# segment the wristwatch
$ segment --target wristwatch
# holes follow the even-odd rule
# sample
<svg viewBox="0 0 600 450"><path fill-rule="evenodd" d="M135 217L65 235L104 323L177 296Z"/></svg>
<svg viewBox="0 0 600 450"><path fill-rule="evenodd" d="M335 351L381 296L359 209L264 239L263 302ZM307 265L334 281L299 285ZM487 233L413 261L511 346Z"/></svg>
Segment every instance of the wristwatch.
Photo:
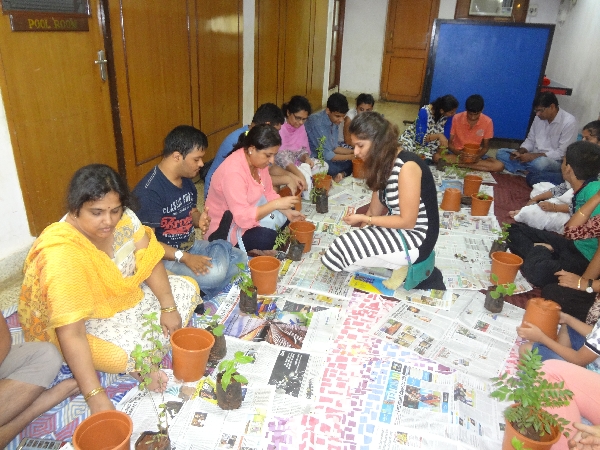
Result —
<svg viewBox="0 0 600 450"><path fill-rule="evenodd" d="M592 286L593 281L592 279L588 279L588 284L585 290L588 293L592 293L594 292Z"/></svg>
<svg viewBox="0 0 600 450"><path fill-rule="evenodd" d="M174 255L175 261L179 263L184 254L183 251L177 249Z"/></svg>

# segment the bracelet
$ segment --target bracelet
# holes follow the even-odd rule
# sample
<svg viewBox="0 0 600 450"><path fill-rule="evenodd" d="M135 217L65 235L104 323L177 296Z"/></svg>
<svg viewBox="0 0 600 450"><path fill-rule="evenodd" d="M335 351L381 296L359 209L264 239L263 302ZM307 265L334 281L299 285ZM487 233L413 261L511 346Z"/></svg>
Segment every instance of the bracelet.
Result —
<svg viewBox="0 0 600 450"><path fill-rule="evenodd" d="M581 288L581 283L582 277L580 277L578 281L577 288L579 291Z"/></svg>
<svg viewBox="0 0 600 450"><path fill-rule="evenodd" d="M557 210L556 205L557 204L553 203L554 212L558 211Z"/></svg>
<svg viewBox="0 0 600 450"><path fill-rule="evenodd" d="M94 389L84 396L84 401L88 402L88 399L100 393L105 391L103 387L97 387L99 388Z"/></svg>
<svg viewBox="0 0 600 450"><path fill-rule="evenodd" d="M372 216L369 216L369 225L372 225Z"/></svg>
<svg viewBox="0 0 600 450"><path fill-rule="evenodd" d="M577 212L581 214L584 218L587 218L587 215L581 212L581 210L580 208Z"/></svg>
<svg viewBox="0 0 600 450"><path fill-rule="evenodd" d="M177 306L173 306L169 307L161 308L161 312L164 313L168 313L172 312L177 311Z"/></svg>

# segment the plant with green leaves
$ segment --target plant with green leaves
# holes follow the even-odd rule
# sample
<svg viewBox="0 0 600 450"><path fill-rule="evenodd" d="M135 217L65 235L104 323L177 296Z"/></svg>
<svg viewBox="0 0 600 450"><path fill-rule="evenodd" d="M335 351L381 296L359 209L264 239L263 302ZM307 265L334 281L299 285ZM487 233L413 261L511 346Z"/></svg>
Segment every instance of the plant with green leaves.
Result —
<svg viewBox="0 0 600 450"><path fill-rule="evenodd" d="M321 188L317 188L313 186L310 191L309 195L312 203L316 203L318 197L326 192L325 190Z"/></svg>
<svg viewBox="0 0 600 450"><path fill-rule="evenodd" d="M515 291L516 287L515 283L511 283L501 284L497 284L493 290L490 290L490 294L492 298L497 299L501 297L513 295L514 291ZM494 282L498 283L498 276L492 272L491 277Z"/></svg>
<svg viewBox="0 0 600 450"><path fill-rule="evenodd" d="M494 240L499 244L504 244L509 241L508 240L509 230L511 226L511 224L503 222L500 230L496 229L492 229L492 233L493 231L498 237Z"/></svg>
<svg viewBox="0 0 600 450"><path fill-rule="evenodd" d="M492 197L483 192L478 192L476 195L476 197L480 200L490 200L491 198Z"/></svg>
<svg viewBox="0 0 600 450"><path fill-rule="evenodd" d="M525 444L517 438L515 437L513 437L511 441L511 443L512 447L516 450L532 450L530 449L525 447Z"/></svg>
<svg viewBox="0 0 600 450"><path fill-rule="evenodd" d="M238 273L233 276L231 280L231 284L237 284L240 288L247 296L252 297L255 289L255 286L250 275L246 270L246 267L244 263L237 263L237 266L239 269Z"/></svg>
<svg viewBox="0 0 600 450"><path fill-rule="evenodd" d="M569 421L554 414L549 413L546 409L560 407L568 405L573 396L573 392L564 388L564 382L550 382L543 377L542 366L542 359L537 349L525 351L519 361L515 375L510 377L505 373L499 377L492 378L493 384L497 389L490 394L501 401L513 401L515 404L505 410L504 415L506 419L520 434L533 440L537 440L546 434L552 434L552 428L556 428L568 438L569 432L564 430Z"/></svg>
<svg viewBox="0 0 600 450"><path fill-rule="evenodd" d="M277 232L273 248L273 250L283 249L290 239L291 235L290 229L287 226L282 228L276 226L276 232Z"/></svg>
<svg viewBox="0 0 600 450"><path fill-rule="evenodd" d="M206 329L211 332L214 336L219 337L223 335L224 331L224 325L219 323L220 316L215 314L216 315L210 315L206 313L202 317L202 323L206 325Z"/></svg>
<svg viewBox="0 0 600 450"><path fill-rule="evenodd" d="M230 384L232 379L242 384L248 383L248 380L242 375L237 372L239 365L251 363L255 360L253 356L245 355L242 351L238 351L234 354L234 358L230 360L222 360L218 367L221 377L221 387L225 392Z"/></svg>
<svg viewBox="0 0 600 450"><path fill-rule="evenodd" d="M152 381L150 374L161 371L161 362L164 355L164 347L160 339L163 332L158 319L158 312L155 311L148 314L142 314L143 320L142 325L143 331L142 338L147 340L150 344L149 348L144 349L142 345L138 343L132 351L130 355L135 362L135 369L139 374L141 378L139 389L148 391L148 387ZM161 392L162 398L162 402L157 406L153 400L154 409L157 415L159 432L154 438L159 441L164 438L168 438L168 420L166 411L167 407L164 398L164 392Z"/></svg>

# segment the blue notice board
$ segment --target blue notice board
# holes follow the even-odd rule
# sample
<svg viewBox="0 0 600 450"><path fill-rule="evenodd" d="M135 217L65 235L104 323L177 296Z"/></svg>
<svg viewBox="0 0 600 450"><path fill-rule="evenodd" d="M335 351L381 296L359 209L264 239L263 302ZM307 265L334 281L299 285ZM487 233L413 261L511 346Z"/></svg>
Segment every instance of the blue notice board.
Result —
<svg viewBox="0 0 600 450"><path fill-rule="evenodd" d="M532 111L533 101L539 90L544 74L555 25L537 24L489 23L466 20L435 20L430 49L422 103L426 104L443 95L452 94L460 101L459 112L463 111L466 98L473 93L483 95L485 102L484 113L492 118L494 125L494 137L506 139L523 140L534 117Z"/></svg>

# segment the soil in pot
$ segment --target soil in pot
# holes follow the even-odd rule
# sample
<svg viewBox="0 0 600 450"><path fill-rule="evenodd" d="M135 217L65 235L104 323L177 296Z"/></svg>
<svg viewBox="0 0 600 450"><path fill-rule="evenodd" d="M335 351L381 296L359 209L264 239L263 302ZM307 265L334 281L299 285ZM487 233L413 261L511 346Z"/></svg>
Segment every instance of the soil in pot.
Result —
<svg viewBox="0 0 600 450"><path fill-rule="evenodd" d="M215 342L215 337L208 331L201 328L180 328L172 334L170 340L171 340L173 361L173 373L174 377L185 382L197 381L204 375L210 352Z"/></svg>
<svg viewBox="0 0 600 450"><path fill-rule="evenodd" d="M270 295L274 293L276 289L279 271L281 263L277 258L266 256L258 256L250 260L248 264L250 270L253 283L256 287L258 295Z"/></svg>
<svg viewBox="0 0 600 450"><path fill-rule="evenodd" d="M316 229L315 225L313 223L306 221L291 222L289 226L291 232L297 241L302 243L305 245L302 253L307 253L310 251L312 244L313 236Z"/></svg>
<svg viewBox="0 0 600 450"><path fill-rule="evenodd" d="M492 298L490 290L486 294L484 305L485 309L493 313L499 313L502 311L504 304L504 298L501 296L497 299Z"/></svg>
<svg viewBox="0 0 600 450"><path fill-rule="evenodd" d="M288 250L287 255L287 259L289 259L293 261L300 261L305 247L305 244L300 242L292 242L289 247Z"/></svg>
<svg viewBox="0 0 600 450"><path fill-rule="evenodd" d="M479 199L478 194L474 194L470 197L472 198L471 213L472 216L487 216L493 200L493 196L487 196L487 199Z"/></svg>
<svg viewBox="0 0 600 450"><path fill-rule="evenodd" d="M482 177L477 175L467 174L463 181L463 196L470 196L479 192L480 187L482 182Z"/></svg>
<svg viewBox="0 0 600 450"><path fill-rule="evenodd" d="M226 354L227 350L226 340L224 335L218 336L213 335L215 339L215 343L211 349L209 356L209 362L215 362L220 360L224 358ZM207 330L211 330L207 328Z"/></svg>
<svg viewBox="0 0 600 450"><path fill-rule="evenodd" d="M492 254L496 252L506 252L507 250L507 245L504 241L504 243L498 243L497 241L493 241L489 254L489 255L491 259Z"/></svg>
<svg viewBox="0 0 600 450"><path fill-rule="evenodd" d="M550 338L556 340L558 336L557 332L561 309L560 305L556 302L537 297L530 299L527 304L525 313L523 318L523 322L531 323L537 326Z"/></svg>
<svg viewBox="0 0 600 450"><path fill-rule="evenodd" d="M490 275L490 280L494 285L501 284L506 284L514 282L519 269L523 263L523 260L519 256L512 253L502 252L494 252L491 257L492 259L491 274L495 274L498 277L496 282Z"/></svg>
<svg viewBox="0 0 600 450"><path fill-rule="evenodd" d="M442 210L449 211L460 211L461 197L461 191L456 188L447 188L444 192L442 202L440 206Z"/></svg>
<svg viewBox="0 0 600 450"><path fill-rule="evenodd" d="M256 288L253 288L251 296L247 295L243 290L240 290L240 294L239 307L240 312L247 314L252 314L252 315L256 314L257 306L257 292Z"/></svg>
<svg viewBox="0 0 600 450"><path fill-rule="evenodd" d="M216 389L217 403L220 408L224 410L232 410L240 408L243 399L242 394L242 384L234 380L232 375L230 384L228 386L226 391L222 390L221 381L222 373L218 373L217 378Z"/></svg>
<svg viewBox="0 0 600 450"><path fill-rule="evenodd" d="M129 450L130 446L130 439L133 428L133 424L131 419L125 412L114 410L100 412L92 415L79 424L73 435L72 441L73 445L76 450L102 450L106 449L117 450Z"/></svg>
<svg viewBox="0 0 600 450"><path fill-rule="evenodd" d="M171 450L171 442L168 435L161 435L160 437L158 432L144 431L140 436L135 443L135 450Z"/></svg>

